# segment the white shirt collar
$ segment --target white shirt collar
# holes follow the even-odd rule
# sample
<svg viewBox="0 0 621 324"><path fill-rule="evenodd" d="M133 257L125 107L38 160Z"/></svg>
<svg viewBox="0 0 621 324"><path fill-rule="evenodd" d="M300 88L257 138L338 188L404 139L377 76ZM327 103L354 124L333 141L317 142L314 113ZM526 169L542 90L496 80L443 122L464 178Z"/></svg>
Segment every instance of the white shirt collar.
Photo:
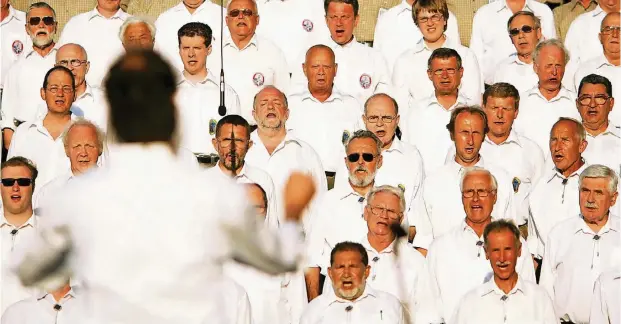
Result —
<svg viewBox="0 0 621 324"><path fill-rule="evenodd" d="M605 14L603 10L599 4L598 5L592 12L592 17L595 17L603 13Z"/></svg>
<svg viewBox="0 0 621 324"><path fill-rule="evenodd" d="M530 63L530 64L523 62L519 59L519 57L517 53L513 53L509 56L512 60L511 59L511 64L522 65L528 66L532 66L534 64Z"/></svg>
<svg viewBox="0 0 621 324"><path fill-rule="evenodd" d="M454 158L444 164L450 167L450 169L457 173L460 173L465 167L457 163ZM480 157L479 160L474 166L481 167L485 168L485 162L483 156L479 154Z"/></svg>
<svg viewBox="0 0 621 324"><path fill-rule="evenodd" d="M504 9L509 9L509 7L507 5L506 0L499 0L501 1L496 1L498 7L497 12L499 12L503 10ZM530 0L526 0L524 6L520 11L528 11L533 12L532 7Z"/></svg>
<svg viewBox="0 0 621 324"><path fill-rule="evenodd" d="M25 55L26 59L34 53L40 57L45 58L46 58L52 55L55 56L55 54L59 47L60 46L56 43L52 49L53 50L50 50L46 56L42 56L37 52L34 49L34 44L33 47L29 48L28 52Z"/></svg>
<svg viewBox="0 0 621 324"><path fill-rule="evenodd" d="M349 177L346 185L338 186L337 186L331 190L335 191L335 195L341 200L353 195L354 196L359 197L358 199L362 198L364 202L365 197L361 196L357 193L354 190L349 182Z"/></svg>
<svg viewBox="0 0 621 324"><path fill-rule="evenodd" d="M546 178L548 183L554 179L556 177L558 177L562 179L566 179L570 178L574 176L578 176L589 166L587 162L586 162L583 157L584 164L577 170L572 173L569 177L565 177L557 170L555 166L550 169L549 170L548 177Z"/></svg>
<svg viewBox="0 0 621 324"><path fill-rule="evenodd" d="M19 16L17 15L16 14L17 11L12 5L8 4L10 5L9 10L9 14L0 24L0 26L2 26L9 23L12 19L21 20Z"/></svg>
<svg viewBox="0 0 621 324"><path fill-rule="evenodd" d="M563 98L570 100L572 100L571 91L570 91L563 85L562 84L559 92L555 97L550 100L547 100L543 95L539 89L539 87L538 82L533 88L527 92L526 96L530 96L535 95L539 97L547 102L554 102Z"/></svg>
<svg viewBox="0 0 621 324"><path fill-rule="evenodd" d="M501 144L497 144L490 140L488 136L486 136L484 140L489 144L492 145L501 145L510 143L514 143L521 147L522 147L522 144L517 133L513 128L510 131L509 137L503 142Z"/></svg>
<svg viewBox="0 0 621 324"><path fill-rule="evenodd" d="M335 85L333 85L332 93L331 94L323 103L329 103L338 100L342 102L343 100L343 94L337 89ZM314 97L313 97L308 88L308 86L306 86L302 91L297 94L301 96L302 100L302 101L307 100L311 100L318 103L322 103Z"/></svg>
<svg viewBox="0 0 621 324"><path fill-rule="evenodd" d="M295 135L292 131L286 131L285 137L284 138L282 142L276 147L272 153L272 155L274 154L283 148L288 144L293 143L299 146L303 146L302 145L300 141ZM260 145L264 146L263 141L262 143L261 139L258 134L259 130L260 129L258 129L251 133L251 138L255 145L259 145L256 143L260 143Z"/></svg>
<svg viewBox="0 0 621 324"><path fill-rule="evenodd" d="M613 67L616 65L614 65L608 61L604 54L602 54L598 56L594 62L595 62L595 68L598 69L602 67L603 66L609 66Z"/></svg>
<svg viewBox="0 0 621 324"><path fill-rule="evenodd" d="M228 35L228 34L224 36L224 46L230 46L240 51L242 51L248 48L252 45L257 49L258 49L258 40L256 32L251 39L246 45L244 48L240 49L237 46L230 35Z"/></svg>
<svg viewBox="0 0 621 324"><path fill-rule="evenodd" d="M588 138L589 137L594 138L606 135L612 135L618 138L621 138L621 129L615 126L609 121L609 124L605 131L596 136L593 136L586 132Z"/></svg>
<svg viewBox="0 0 621 324"><path fill-rule="evenodd" d="M212 6L218 6L218 8L220 8L218 5L214 4L210 1L205 1L191 14L192 16L196 15L207 7ZM180 1L179 4L173 7L172 10L177 12L184 11L188 13L189 15L189 12L182 1Z"/></svg>
<svg viewBox="0 0 621 324"><path fill-rule="evenodd" d="M413 50L415 54L418 53L422 52L424 50L431 52L433 51L427 45L424 38L421 38L416 44ZM441 47L442 48L449 48L453 49L457 47L458 44L453 40L445 33L443 34L445 37L445 41Z"/></svg>
<svg viewBox="0 0 621 324"><path fill-rule="evenodd" d="M195 83L188 80L182 70L181 74L180 72L181 78L177 85L180 85L184 83L194 86L201 84L205 84L209 82L213 83L214 85L218 86L218 82L217 82L215 77L212 72L211 72L208 68L206 77L202 80Z"/></svg>
<svg viewBox="0 0 621 324"><path fill-rule="evenodd" d="M481 298L491 293L494 293L499 296L512 295L518 292L518 291L524 294L526 293L523 282L520 276L518 274L518 279L515 286L511 290L508 294L501 290L496 284L493 278L488 281L482 286L481 293Z"/></svg>
<svg viewBox="0 0 621 324"><path fill-rule="evenodd" d="M458 91L458 95L457 99L455 103L448 111L451 111L458 107L463 105L467 105L470 100L463 92ZM446 110L439 102L435 94L435 90L433 91L432 91L430 96L427 97L427 103L428 104L423 107L428 107L432 104L434 104L440 107L443 107L440 109Z"/></svg>
<svg viewBox="0 0 621 324"><path fill-rule="evenodd" d="M101 18L113 20L114 19L119 19L123 21L130 16L126 13L120 8L117 11L112 17L108 18L106 18L102 15L101 14L96 7L90 12L90 14L88 18L89 21L96 17L101 17Z"/></svg>
<svg viewBox="0 0 621 324"><path fill-rule="evenodd" d="M580 215L580 221L576 222L576 226L573 233L583 232L584 234L600 235L600 236L610 231L615 231L613 232L619 233L620 231L618 218L611 213L610 213L607 221L605 225L600 229L598 233L595 233L586 223L582 215Z"/></svg>
<svg viewBox="0 0 621 324"><path fill-rule="evenodd" d="M367 283L365 286L364 292L355 300L354 301L342 299L338 297L337 297L335 293L326 294L326 297L329 297L328 301L328 306L333 304L336 303L356 303L367 298L377 298L377 294L375 290Z"/></svg>
<svg viewBox="0 0 621 324"><path fill-rule="evenodd" d="M409 11L411 14L412 10L412 6L409 5L407 1L408 0L403 0L397 7L398 13L401 13L405 11Z"/></svg>
<svg viewBox="0 0 621 324"><path fill-rule="evenodd" d="M331 38L330 38L332 42L332 49L334 49L340 47L346 49L350 48L359 44L354 34L353 37L351 41L343 45L341 45L337 43Z"/></svg>
<svg viewBox="0 0 621 324"><path fill-rule="evenodd" d="M402 153L404 153L404 143L396 136L395 136L391 145L388 149L385 150L385 152L389 152L396 151Z"/></svg>
<svg viewBox="0 0 621 324"><path fill-rule="evenodd" d="M79 288L75 286L71 286L69 291L60 299L62 300L68 298L77 298L75 297L79 295ZM46 296L50 294L51 293L45 292L40 292L40 293L36 295L37 300L41 300L45 298Z"/></svg>
<svg viewBox="0 0 621 324"><path fill-rule="evenodd" d="M87 96L94 97L93 91L91 86L87 83L86 84L86 88L84 93L78 97L77 97L75 101L81 100Z"/></svg>
<svg viewBox="0 0 621 324"><path fill-rule="evenodd" d="M17 228L19 229L27 227L37 228L38 218L34 212L33 210L33 213L29 219L23 224L19 227ZM2 215L0 219L0 228L4 226L13 226L13 225L9 223L7 219L5 217L3 209L2 211Z"/></svg>

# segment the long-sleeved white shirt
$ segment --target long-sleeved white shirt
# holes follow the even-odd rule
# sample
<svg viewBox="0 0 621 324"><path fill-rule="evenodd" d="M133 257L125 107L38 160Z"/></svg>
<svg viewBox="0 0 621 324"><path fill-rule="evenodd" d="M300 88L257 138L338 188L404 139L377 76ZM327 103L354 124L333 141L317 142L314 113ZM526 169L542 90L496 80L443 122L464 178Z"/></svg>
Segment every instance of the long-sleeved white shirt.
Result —
<svg viewBox="0 0 621 324"><path fill-rule="evenodd" d="M612 271L604 272L601 274L595 283L589 321L592 324L608 324L621 323L621 318L619 304L621 291L621 276L618 269Z"/></svg>
<svg viewBox="0 0 621 324"><path fill-rule="evenodd" d="M32 42L25 29L26 21L26 13L22 11L16 10L13 6L9 6L9 15L0 22L0 51L1 55L0 68L0 89L3 89L3 83L9 69L22 55L28 49L32 47Z"/></svg>
<svg viewBox="0 0 621 324"><path fill-rule="evenodd" d="M73 287L57 302L51 293L40 293L11 305L3 314L1 320L1 324L73 324L65 318L71 318L73 312L75 312L76 299L80 298L79 287Z"/></svg>
<svg viewBox="0 0 621 324"><path fill-rule="evenodd" d="M568 51L571 59L577 62L585 62L597 57L603 53L603 49L599 40L598 34L599 34L602 22L606 14L599 5L593 11L587 12L582 14L573 20L566 34L564 44Z"/></svg>

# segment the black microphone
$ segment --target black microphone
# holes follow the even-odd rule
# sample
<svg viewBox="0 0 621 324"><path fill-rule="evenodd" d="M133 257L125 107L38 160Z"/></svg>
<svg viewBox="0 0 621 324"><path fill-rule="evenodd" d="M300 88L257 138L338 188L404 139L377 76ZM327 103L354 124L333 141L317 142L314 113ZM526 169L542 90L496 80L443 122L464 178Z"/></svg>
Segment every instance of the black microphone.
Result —
<svg viewBox="0 0 621 324"><path fill-rule="evenodd" d="M62 309L62 306L58 304L54 305L54 310L59 311Z"/></svg>
<svg viewBox="0 0 621 324"><path fill-rule="evenodd" d="M14 236L18 233L18 229L14 229L9 233Z"/></svg>
<svg viewBox="0 0 621 324"><path fill-rule="evenodd" d="M396 223L392 223L390 227L393 233L395 234L396 238L407 237L408 234L403 227Z"/></svg>
<svg viewBox="0 0 621 324"><path fill-rule="evenodd" d="M348 306L344 309L348 312L350 312L353 308L354 307L350 305Z"/></svg>
<svg viewBox="0 0 621 324"><path fill-rule="evenodd" d="M600 236L598 235L596 235L592 238L596 241L598 241L600 238Z"/></svg>
<svg viewBox="0 0 621 324"><path fill-rule="evenodd" d="M221 0L221 28L220 32L221 36L220 40L221 50L220 54L221 56L221 60L220 83L220 103L218 109L218 114L221 116L226 116L225 95L224 69L223 62L223 40L224 18L224 0Z"/></svg>

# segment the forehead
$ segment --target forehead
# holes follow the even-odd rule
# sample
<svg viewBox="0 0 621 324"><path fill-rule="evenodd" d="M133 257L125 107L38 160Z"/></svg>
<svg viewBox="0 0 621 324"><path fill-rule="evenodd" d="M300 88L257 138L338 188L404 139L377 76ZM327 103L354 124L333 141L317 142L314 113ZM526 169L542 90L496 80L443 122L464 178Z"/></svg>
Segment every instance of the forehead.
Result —
<svg viewBox="0 0 621 324"><path fill-rule="evenodd" d="M553 45L549 45L544 47L540 50L539 59L540 60L559 60L564 58L564 56L563 51L558 47Z"/></svg>
<svg viewBox="0 0 621 324"><path fill-rule="evenodd" d="M491 177L488 173L479 171L481 172L472 172L467 175L464 179L464 180L463 184L464 188L485 187L491 187L492 183Z"/></svg>
<svg viewBox="0 0 621 324"><path fill-rule="evenodd" d="M582 179L581 187L592 188L607 188L609 183L609 178L588 178L586 177Z"/></svg>
<svg viewBox="0 0 621 324"><path fill-rule="evenodd" d="M7 176L23 176L30 177L31 175L30 169L25 166L7 166L1 170L2 177Z"/></svg>
<svg viewBox="0 0 621 324"><path fill-rule="evenodd" d="M67 135L67 142L82 141L97 141L97 135L96 131L92 127L85 125L77 125L72 127L70 131Z"/></svg>
<svg viewBox="0 0 621 324"><path fill-rule="evenodd" d="M476 127L482 129L484 128L483 122L483 118L481 115L473 113L465 112L461 112L463 113L458 114L455 120L455 122L456 128L460 127L469 126Z"/></svg>
<svg viewBox="0 0 621 324"><path fill-rule="evenodd" d="M43 7L41 8L35 8L31 9L28 13L28 17L38 17L53 16L53 11L48 8Z"/></svg>
<svg viewBox="0 0 621 324"><path fill-rule="evenodd" d="M602 26L606 27L609 26L619 26L621 18L619 14L611 14L604 18L603 23L602 21Z"/></svg>
<svg viewBox="0 0 621 324"><path fill-rule="evenodd" d="M425 17L432 16L439 13L440 12L436 10L432 10L424 8L425 9L420 9L419 13L418 14L419 17Z"/></svg>
<svg viewBox="0 0 621 324"><path fill-rule="evenodd" d="M451 57L447 58L434 58L431 63L432 68L440 67L444 67L444 66L457 68L457 61L456 57Z"/></svg>
<svg viewBox="0 0 621 324"><path fill-rule="evenodd" d="M180 39L180 43L183 45L204 45L205 41L205 37L201 36L195 36L191 37L187 36L182 36Z"/></svg>
<svg viewBox="0 0 621 324"><path fill-rule="evenodd" d="M383 204L387 206L387 207L391 207L398 208L400 203L400 201L399 197L392 193L386 192L377 192L373 197L372 202L375 204Z"/></svg>
<svg viewBox="0 0 621 324"><path fill-rule="evenodd" d="M377 148L377 144L376 143L373 139L369 138L357 138L352 140L351 140L347 146L347 150L348 152L353 151L359 151L368 152L370 151L375 152Z"/></svg>
<svg viewBox="0 0 621 324"><path fill-rule="evenodd" d="M494 231L490 232L487 238L488 240L488 245L493 246L491 245L500 244L507 244L511 245L515 244L515 237L513 233L509 230L507 229L501 229Z"/></svg>
<svg viewBox="0 0 621 324"><path fill-rule="evenodd" d="M129 33L150 33L150 31L147 24L143 22L137 22L139 23L134 23L128 26L126 30L126 34Z"/></svg>
<svg viewBox="0 0 621 324"><path fill-rule="evenodd" d="M576 134L577 136L577 124L576 126L573 122L567 121L561 121L554 126L552 130L552 134L557 136L562 135Z"/></svg>
<svg viewBox="0 0 621 324"><path fill-rule="evenodd" d="M65 71L61 70L54 70L48 77L48 83L71 83L71 75Z"/></svg>
<svg viewBox="0 0 621 324"><path fill-rule="evenodd" d="M325 63L334 64L335 60L334 54L332 53L330 49L324 48L317 48L310 50L310 51L307 56L308 60L306 61L320 62Z"/></svg>
<svg viewBox="0 0 621 324"><path fill-rule="evenodd" d="M510 27L521 27L521 26L526 24L530 25L534 25L534 20L532 17L525 15L522 15L515 17L511 23Z"/></svg>
<svg viewBox="0 0 621 324"><path fill-rule="evenodd" d="M251 184L253 185L248 185L246 186L247 192L250 198L251 199L255 201L253 202L259 202L263 200L263 193L259 187L255 184Z"/></svg>
<svg viewBox="0 0 621 324"><path fill-rule="evenodd" d="M349 14L353 14L354 10L353 5L340 2L331 2L328 6L327 13L330 14L336 14L340 13Z"/></svg>
<svg viewBox="0 0 621 324"><path fill-rule="evenodd" d="M606 87L602 84L595 84L585 83L582 88L579 95L587 93L592 94L605 94L606 92Z"/></svg>
<svg viewBox="0 0 621 324"><path fill-rule="evenodd" d="M500 106L504 107L508 106L513 107L515 104L515 98L511 97L502 98L500 97L495 97L491 96L487 98L486 106Z"/></svg>
<svg viewBox="0 0 621 324"><path fill-rule="evenodd" d="M339 251L341 252L337 252L334 256L334 263L344 263L348 262L355 263L362 263L362 258L359 252L357 251Z"/></svg>
<svg viewBox="0 0 621 324"><path fill-rule="evenodd" d="M377 114L381 113L386 114L395 114L395 108L394 104L391 99L385 96L378 96L370 100L367 105L367 114Z"/></svg>
<svg viewBox="0 0 621 324"><path fill-rule="evenodd" d="M85 59L85 54L84 52L79 46L75 45L65 45L60 48L57 53L57 58L60 60L71 58Z"/></svg>
<svg viewBox="0 0 621 324"><path fill-rule="evenodd" d="M247 134L247 129L244 127L240 125L227 124L223 124L220 130L220 136L218 137L223 137L230 136L231 132L232 132L237 136L245 137L249 134Z"/></svg>
<svg viewBox="0 0 621 324"><path fill-rule="evenodd" d="M250 8L255 10L257 9L255 1L249 0L232 0L228 6L229 10L236 9L246 9Z"/></svg>
<svg viewBox="0 0 621 324"><path fill-rule="evenodd" d="M259 93L257 97L257 100L261 101L262 100L279 100L283 101L283 94L279 91L277 89L271 88L266 88Z"/></svg>

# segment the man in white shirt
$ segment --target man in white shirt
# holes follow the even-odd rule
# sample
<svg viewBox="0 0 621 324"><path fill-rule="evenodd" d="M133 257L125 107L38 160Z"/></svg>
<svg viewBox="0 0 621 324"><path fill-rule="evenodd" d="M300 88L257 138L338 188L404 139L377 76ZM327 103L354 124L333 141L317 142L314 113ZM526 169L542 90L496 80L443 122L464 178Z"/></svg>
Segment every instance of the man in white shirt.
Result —
<svg viewBox="0 0 621 324"><path fill-rule="evenodd" d="M522 93L531 89L538 83L537 75L533 69L533 53L542 36L541 25L541 20L533 13L529 11L519 11L509 18L508 23L508 33L516 52L512 54L500 62L494 71L492 82L494 83L505 82L513 85Z"/></svg>
<svg viewBox="0 0 621 324"><path fill-rule="evenodd" d="M24 48L26 52L22 56L8 71L6 75L2 75L4 82L4 88L2 98L2 123L4 142L4 146L8 149L15 129L23 122L31 122L36 118L41 98L39 94L41 81L46 73L54 64L56 50L54 41L57 25L54 11L47 3L39 2L29 7L26 19L28 23L25 28L32 41L32 47Z"/></svg>
<svg viewBox="0 0 621 324"><path fill-rule="evenodd" d="M400 53L396 53L397 57L392 75L392 80L398 103L404 108L403 115L409 116L409 107L413 101L420 100L429 96L433 90L434 86L432 77L425 78L425 74L429 75L429 60L433 51L441 47L453 49L459 54L460 64L463 68L463 75L458 85L462 94L479 102L483 89L483 84L479 67L476 57L472 51L466 47L460 45L458 37L445 33L449 16L449 12L446 2L442 0L424 0L415 2L412 13L414 22L419 29L423 36L412 43L413 46ZM409 36L404 39L415 39Z"/></svg>
<svg viewBox="0 0 621 324"><path fill-rule="evenodd" d="M230 35L225 36L223 46L225 81L238 93L241 107L241 115L252 125L256 124L252 116L252 103L254 95L265 86L272 85L286 93L290 82L289 69L285 56L278 46L270 40L255 32L260 19L255 0L233 0L228 3L226 21ZM211 70L216 71L220 69L220 60L209 60Z"/></svg>
<svg viewBox="0 0 621 324"><path fill-rule="evenodd" d="M531 0L502 0L491 2L478 9L474 17L470 43L470 47L475 53L482 67L483 76L486 84L492 84L494 73L499 62L507 57L516 50L506 32L507 22L512 15L519 11L530 11L540 18L541 24L541 31L544 39L552 39L556 38L556 32L552 10L545 4Z"/></svg>
<svg viewBox="0 0 621 324"><path fill-rule="evenodd" d="M309 303L301 318L300 324L327 323L362 323L377 324L381 323L400 324L407 323L404 309L398 299L391 294L379 291L370 287L366 282L370 274L370 267L367 252L361 244L349 242L340 242L332 250L330 254L330 265L328 272L332 285L333 293L325 293Z"/></svg>
<svg viewBox="0 0 621 324"><path fill-rule="evenodd" d="M485 227L493 221L492 214L498 188L496 178L488 171L479 167L468 167L462 173L460 184L463 208L467 216L459 224L446 234L434 240L430 247L427 256L428 265L430 273L430 283L434 298L428 298L422 307L435 309L437 313L435 320L427 320L426 323L453 323L452 318L459 303L463 296L471 290L492 279L493 275L493 266L487 261L483 244ZM523 280L535 283L535 274L532 260L528 254L523 254L518 257L516 264L517 272ZM521 239L521 243L526 243Z"/></svg>
<svg viewBox="0 0 621 324"><path fill-rule="evenodd" d="M606 272L603 272L599 277L595 283L591 308L589 323L596 324L612 324L621 322L621 312L618 306L619 304L621 292L621 273L618 269Z"/></svg>
<svg viewBox="0 0 621 324"><path fill-rule="evenodd" d="M8 306L32 295L34 291L23 286L17 277L10 270L12 263L29 243L38 234L38 217L33 213L32 202L32 197L38 172L33 163L24 157L13 157L4 162L1 167L2 186L0 191L2 200L3 213L0 223L0 258L0 314L2 314Z"/></svg>
<svg viewBox="0 0 621 324"><path fill-rule="evenodd" d="M432 19L441 20L445 20L442 31L447 33L451 39L460 45L460 39L457 22L454 14L449 11L444 11L445 5L445 1L441 0L402 0L400 4L385 11L381 8L375 28L373 43L373 47L379 50L384 56L387 62L390 74L393 75L393 68L398 57L405 51L414 48L419 40L423 38L423 34L419 25L418 19L413 19L413 17L420 16L420 13L416 14L414 10L421 10L421 8L431 8L430 12L438 15ZM431 21L435 25L436 22ZM423 29L427 27L423 25Z"/></svg>
<svg viewBox="0 0 621 324"><path fill-rule="evenodd" d="M87 77L87 81L91 86L100 87L109 68L114 61L123 51L123 47L118 35L120 27L129 16L120 7L120 0L97 0L97 6L91 11L77 15L71 18L64 27L62 34L59 41L60 45L71 43L79 44L89 53L90 61L89 73Z"/></svg>
<svg viewBox="0 0 621 324"><path fill-rule="evenodd" d="M569 55L560 40L552 39L541 42L536 46L533 57L534 70L538 77L538 83L532 88L523 94L520 101L520 113L514 125L517 132L535 141L544 152L548 147L549 135L553 124L561 117L568 117L580 120L580 116L575 108L575 94L562 84L566 64L569 60Z"/></svg>
<svg viewBox="0 0 621 324"><path fill-rule="evenodd" d="M132 48L136 48L153 49L156 33L155 25L148 18L134 17L128 17L121 26L119 32L119 37L125 50L128 50Z"/></svg>
<svg viewBox="0 0 621 324"><path fill-rule="evenodd" d="M423 197L426 213L418 213L415 222L417 230L413 246L427 250L432 240L446 233L459 224L465 215L464 210L460 197L459 182L465 168L475 166L483 167L493 174L498 183L493 215L497 219L510 219L515 220L514 192L510 177L503 167L492 163L479 153L485 137L489 130L487 116L478 106L458 107L452 111L450 120L446 127L454 144L456 153L453 159L427 176L424 182Z"/></svg>
<svg viewBox="0 0 621 324"><path fill-rule="evenodd" d="M451 113L456 107L479 104L479 99L470 99L459 90L464 70L460 56L457 51L449 48L439 48L434 50L429 59L427 74L433 83L434 91L425 98L411 103L405 119L401 125L403 141L416 146L419 150L424 161L425 173L428 175L437 168L443 166L446 152L452 144L449 136L447 136L445 127L449 122Z"/></svg>
<svg viewBox="0 0 621 324"><path fill-rule="evenodd" d="M613 125L609 117L614 105L614 100L611 82L605 77L595 74L591 74L580 80L578 96L576 103L578 110L582 118L582 123L586 132L586 140L588 144L582 155L590 164L601 164L605 165L621 174L621 130Z"/></svg>
<svg viewBox="0 0 621 324"><path fill-rule="evenodd" d="M599 36L600 41L603 49L603 53L592 59L584 62L580 62L580 66L576 72L573 79L574 89L577 93L581 81L584 77L590 74L596 74L608 78L613 86L613 95L617 94L621 96L621 77L618 76L621 74L621 55L619 47L620 35L620 13L618 11L608 13L602 21ZM615 109L611 115L611 121L616 127L621 127L621 109Z"/></svg>
<svg viewBox="0 0 621 324"><path fill-rule="evenodd" d="M467 293L462 299L457 308L453 323L460 324L471 324L484 323L488 324L503 323L521 324L525 323L558 324L559 320L555 313L552 301L545 290L535 283L523 279L516 271L516 263L522 252L519 229L511 221L499 220L486 225L484 232L484 245L486 257L489 261L494 273L490 280Z"/></svg>
<svg viewBox="0 0 621 324"><path fill-rule="evenodd" d="M339 187L329 191L317 200L317 209L313 214L314 218L307 227L308 267L305 272L307 291L310 301L318 296L320 291L319 287L320 271L325 277L327 273L326 257L337 243L344 241L358 241L367 231L367 225L363 217L363 209L365 199L370 190L374 187L377 170L382 167L381 142L371 131L359 130L348 141L346 147L346 155L344 159L349 175L348 185Z"/></svg>
<svg viewBox="0 0 621 324"><path fill-rule="evenodd" d="M590 310L594 284L600 274L614 269L618 266L619 250L621 249L620 226L619 218L611 213L611 208L616 202L618 195L617 189L618 183L618 177L614 171L602 165L591 165L583 171L579 178L579 203L580 213L569 215L567 219L559 223L550 232L545 247L540 283L548 292L553 299L556 313L562 322L577 323L589 323Z"/></svg>
<svg viewBox="0 0 621 324"><path fill-rule="evenodd" d="M388 92L390 88L390 78L386 61L378 50L358 43L353 33L360 19L358 14L359 8L358 0L328 0L324 2L327 27L330 31L330 38L318 43L329 46L335 53L340 72L335 79L335 85L341 91L354 97L360 102L365 102L372 94L380 92ZM299 65L293 72L292 79L292 91L296 91L307 85L307 80L304 76L302 64L305 60L305 53L302 53L296 61Z"/></svg>
<svg viewBox="0 0 621 324"><path fill-rule="evenodd" d="M225 84L225 111L221 112L219 108L220 102L220 82L207 67L207 58L212 52L212 30L208 25L198 22L191 22L179 28L178 49L178 55L182 58L184 68L177 86L179 90L175 98L179 113L179 127L182 147L186 147L194 153L207 154L216 152L210 141L214 136L216 124L220 118L227 114L240 114L240 106L237 93L229 86Z"/></svg>
<svg viewBox="0 0 621 324"><path fill-rule="evenodd" d="M0 98L1 100L2 91L5 77L8 71L15 62L21 57L25 49L32 47L32 42L24 26L26 25L26 13L18 10L11 6L10 1L1 1L0 13L0 33L2 36L0 48L1 53L0 70Z"/></svg>
<svg viewBox="0 0 621 324"><path fill-rule="evenodd" d="M69 283L54 291L38 293L33 296L15 303L8 307L2 316L1 321L2 324L28 324L32 323L49 324L63 324L70 323L64 319L75 311L75 299L79 298L79 287L71 286Z"/></svg>
<svg viewBox="0 0 621 324"><path fill-rule="evenodd" d="M75 97L75 79L70 70L61 66L55 66L46 74L43 86L40 90L40 97L46 102L47 110L46 114L40 116L34 121L21 124L16 130L8 152L8 157L23 156L31 160L36 164L39 171L39 184L43 185L60 175L69 171L70 162L66 155L61 135L74 116L70 109Z"/></svg>
<svg viewBox="0 0 621 324"><path fill-rule="evenodd" d="M334 174L342 164L342 153L344 144L354 131L361 128L361 120L360 116L361 110L360 103L353 97L339 91L334 84L335 76L338 76L334 53L330 47L323 45L315 45L308 50L303 68L308 82L307 86L289 96L289 104L292 108L287 125L300 139L310 144L319 155L323 166L328 176L334 178Z"/></svg>

